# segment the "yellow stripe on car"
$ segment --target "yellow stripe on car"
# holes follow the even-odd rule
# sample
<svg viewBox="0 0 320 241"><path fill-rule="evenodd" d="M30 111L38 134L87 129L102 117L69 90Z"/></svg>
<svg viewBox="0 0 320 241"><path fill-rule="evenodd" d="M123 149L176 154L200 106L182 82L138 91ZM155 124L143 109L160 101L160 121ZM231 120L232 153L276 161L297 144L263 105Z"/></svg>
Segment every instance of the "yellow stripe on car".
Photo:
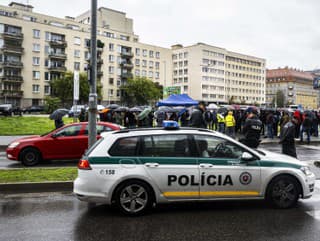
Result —
<svg viewBox="0 0 320 241"><path fill-rule="evenodd" d="M259 192L255 191L212 191L194 192L190 192L186 191L184 192L180 192L176 191L178 192L165 192L162 194L166 197L182 197L201 196L258 196L259 194Z"/></svg>

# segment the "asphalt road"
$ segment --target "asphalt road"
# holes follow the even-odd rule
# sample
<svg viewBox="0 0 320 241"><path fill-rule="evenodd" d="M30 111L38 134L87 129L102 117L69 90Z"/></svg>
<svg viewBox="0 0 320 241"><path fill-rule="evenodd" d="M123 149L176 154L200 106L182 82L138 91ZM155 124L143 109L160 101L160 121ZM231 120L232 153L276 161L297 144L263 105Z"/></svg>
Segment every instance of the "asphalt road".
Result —
<svg viewBox="0 0 320 241"><path fill-rule="evenodd" d="M104 205L90 207L85 203L78 201L72 194L36 194L20 196L7 196L0 199L0 241L22 241L74 241L97 241L101 240L124 241L128 240L132 241L195 240L236 241L240 240L269 241L319 241L320 225L320 182L318 181L316 188L316 193L311 199L301 200L296 208L285 210L270 209L263 201L241 201L194 203L184 203L158 206L147 215L133 218L124 216L108 206Z"/></svg>

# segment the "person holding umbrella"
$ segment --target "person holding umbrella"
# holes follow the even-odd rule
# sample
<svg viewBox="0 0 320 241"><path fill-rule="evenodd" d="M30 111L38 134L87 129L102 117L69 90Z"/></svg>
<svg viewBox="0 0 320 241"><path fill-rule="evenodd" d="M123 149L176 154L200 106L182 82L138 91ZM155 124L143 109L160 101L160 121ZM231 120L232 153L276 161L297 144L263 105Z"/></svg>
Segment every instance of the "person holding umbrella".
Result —
<svg viewBox="0 0 320 241"><path fill-rule="evenodd" d="M56 110L52 113L50 114L49 118L52 120L54 120L55 126L56 130L57 129L63 126L64 124L63 119L62 121L62 117L68 113L69 111L66 109L58 109Z"/></svg>

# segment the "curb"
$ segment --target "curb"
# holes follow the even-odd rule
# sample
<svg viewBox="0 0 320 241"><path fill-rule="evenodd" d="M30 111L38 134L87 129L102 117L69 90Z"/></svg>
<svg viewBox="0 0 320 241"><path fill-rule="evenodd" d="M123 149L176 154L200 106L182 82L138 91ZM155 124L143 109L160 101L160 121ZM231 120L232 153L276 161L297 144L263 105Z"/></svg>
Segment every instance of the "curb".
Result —
<svg viewBox="0 0 320 241"><path fill-rule="evenodd" d="M0 193L3 194L12 194L29 193L50 192L72 192L73 190L73 182L67 181L69 182L54 182L34 183L16 183L0 184Z"/></svg>

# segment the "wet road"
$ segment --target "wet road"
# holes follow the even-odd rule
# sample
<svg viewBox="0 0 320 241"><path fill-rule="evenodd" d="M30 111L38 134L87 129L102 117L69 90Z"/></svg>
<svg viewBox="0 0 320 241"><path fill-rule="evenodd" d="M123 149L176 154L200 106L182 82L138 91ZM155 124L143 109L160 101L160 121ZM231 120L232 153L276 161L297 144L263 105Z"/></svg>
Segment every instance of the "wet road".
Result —
<svg viewBox="0 0 320 241"><path fill-rule="evenodd" d="M144 216L132 218L123 216L116 211L104 205L90 207L74 198L71 194L35 194L16 197L7 196L0 199L0 240L7 241L21 240L26 241L62 241L66 240L89 241L110 240L115 241L136 240L143 241L182 240L213 240L234 241L241 240L270 241L274 240L289 241L319 241L320 225L320 182L318 182L315 195L310 199L300 201L297 207L289 210L279 210L268 207L261 201L243 201L199 203L185 204L163 205L154 209L150 214Z"/></svg>

